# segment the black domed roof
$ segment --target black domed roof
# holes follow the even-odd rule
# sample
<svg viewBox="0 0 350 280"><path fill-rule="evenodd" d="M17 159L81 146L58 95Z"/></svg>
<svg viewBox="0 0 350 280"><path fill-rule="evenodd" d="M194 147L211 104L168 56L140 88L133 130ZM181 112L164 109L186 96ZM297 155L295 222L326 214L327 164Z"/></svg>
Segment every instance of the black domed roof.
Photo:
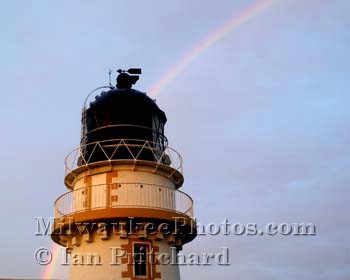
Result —
<svg viewBox="0 0 350 280"><path fill-rule="evenodd" d="M107 92L102 92L100 95L96 96L94 101L90 103L90 108L89 106L88 111L113 111L117 110L119 112L118 115L123 116L128 116L132 113L140 117L148 115L158 115L158 116L164 125L167 121L165 113L158 107L154 100L153 100L148 96L144 93L137 90L131 89L112 89Z"/></svg>
<svg viewBox="0 0 350 280"><path fill-rule="evenodd" d="M106 160L106 153L115 159L133 159L137 155L141 160L159 161L158 154L165 150L168 141L164 135L164 125L166 121L165 113L158 107L155 101L142 92L132 89L112 89L97 96L87 109L83 111L82 120L84 133L82 139L84 146L84 156L89 158L90 162L94 162ZM102 150L96 149L97 145ZM143 147L147 144L147 148ZM111 152L111 156L107 153ZM98 145L95 143L102 143ZM131 145L126 147L125 145Z"/></svg>

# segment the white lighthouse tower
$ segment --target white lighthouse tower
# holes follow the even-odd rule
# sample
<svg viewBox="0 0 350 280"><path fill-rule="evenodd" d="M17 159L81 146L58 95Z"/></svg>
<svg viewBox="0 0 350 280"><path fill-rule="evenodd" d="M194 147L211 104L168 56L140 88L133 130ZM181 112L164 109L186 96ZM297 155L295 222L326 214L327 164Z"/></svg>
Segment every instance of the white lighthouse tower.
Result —
<svg viewBox="0 0 350 280"><path fill-rule="evenodd" d="M116 87L111 86L98 88L90 94L97 94L94 100L89 103L85 102L82 115L82 135L80 147L68 154L65 163L66 171L64 181L69 191L55 201L55 221L52 233L52 239L61 246L65 246L70 257L70 279L180 279L179 268L176 261L176 255L184 244L194 239L196 234L193 218L193 201L188 195L179 190L184 180L182 173L182 159L179 153L169 147L164 131L166 116L153 100L144 93L131 88L138 79L137 74L141 74L141 69L130 69L126 71L119 70Z"/></svg>

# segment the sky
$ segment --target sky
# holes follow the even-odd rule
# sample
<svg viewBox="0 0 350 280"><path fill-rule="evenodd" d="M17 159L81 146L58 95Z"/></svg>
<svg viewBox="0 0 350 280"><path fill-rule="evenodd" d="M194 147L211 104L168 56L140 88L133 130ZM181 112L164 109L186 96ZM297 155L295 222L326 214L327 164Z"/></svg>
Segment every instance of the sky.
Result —
<svg viewBox="0 0 350 280"><path fill-rule="evenodd" d="M272 4L225 34L191 60L156 95L157 103L167 114L166 134L170 145L181 153L184 159L185 182L182 190L192 196L196 220L204 224L219 223L226 218L232 223L256 223L262 227L268 223L314 223L317 229L317 236L199 236L184 247L184 252L218 252L221 247L229 247L230 266L181 266L181 279L229 279L252 280L294 279L343 280L350 278L349 208L350 154L349 145L350 113L349 109L350 69L350 2L346 0L311 0L307 1L275 0ZM143 73L135 88L147 92L194 47L207 36L256 2L252 0L230 0L206 1L192 0L164 1L38 1L3 1L0 12L1 62L0 66L1 98L0 108L1 146L0 177L2 188L0 218L3 226L0 235L0 277L17 277L40 278L45 268L36 263L33 256L36 248L53 246L49 236L35 236L36 226L35 217L52 217L55 198L67 191L63 183L63 160L68 153L79 145L81 109L86 95L96 87L108 84L108 69L142 67ZM67 269L58 268L51 278L67 278Z"/></svg>

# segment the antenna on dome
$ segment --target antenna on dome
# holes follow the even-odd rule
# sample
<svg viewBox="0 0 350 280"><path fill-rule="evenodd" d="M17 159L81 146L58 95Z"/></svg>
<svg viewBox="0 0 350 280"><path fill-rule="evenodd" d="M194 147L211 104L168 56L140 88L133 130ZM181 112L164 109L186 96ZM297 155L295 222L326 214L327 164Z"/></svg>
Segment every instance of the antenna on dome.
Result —
<svg viewBox="0 0 350 280"><path fill-rule="evenodd" d="M111 75L113 71L112 71L110 68L108 72L109 78L109 86L112 88L113 87L111 81Z"/></svg>

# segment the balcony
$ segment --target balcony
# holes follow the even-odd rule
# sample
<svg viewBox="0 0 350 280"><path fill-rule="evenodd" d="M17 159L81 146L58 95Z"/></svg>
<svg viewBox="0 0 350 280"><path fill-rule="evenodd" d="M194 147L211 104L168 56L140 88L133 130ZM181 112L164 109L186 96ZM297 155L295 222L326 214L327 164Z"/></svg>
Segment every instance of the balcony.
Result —
<svg viewBox="0 0 350 280"><path fill-rule="evenodd" d="M59 218L67 216L75 216L85 219L80 217L108 218L117 218L125 216L130 216L146 218L162 218L166 214L173 217L184 217L190 219L193 217L193 202L191 197L182 191L172 189L164 186L140 183L114 183L112 184L96 185L82 188L68 192L62 195L56 200L54 205L55 213L55 218ZM105 215L106 213L113 215L110 217ZM155 217L149 217L150 213Z"/></svg>
<svg viewBox="0 0 350 280"><path fill-rule="evenodd" d="M70 186L73 179L82 169L89 169L99 165L124 164L128 164L134 169L139 165L147 165L152 169L151 172L155 173L159 169L166 170L169 178L173 178L176 186L181 186L183 181L182 171L182 158L180 154L169 146L161 147L160 148L159 143L145 140L135 139L109 139L111 140L98 141L82 145L68 154L65 160L65 167L66 185Z"/></svg>

